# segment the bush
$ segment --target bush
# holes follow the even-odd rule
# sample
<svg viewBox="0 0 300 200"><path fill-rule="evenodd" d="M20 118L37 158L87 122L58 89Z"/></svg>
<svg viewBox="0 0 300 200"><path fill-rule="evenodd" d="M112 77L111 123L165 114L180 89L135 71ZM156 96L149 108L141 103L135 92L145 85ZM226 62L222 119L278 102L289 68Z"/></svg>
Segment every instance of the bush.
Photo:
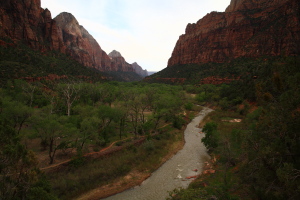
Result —
<svg viewBox="0 0 300 200"><path fill-rule="evenodd" d="M210 122L206 123L202 131L206 133L204 138L201 140L208 149L208 150L212 150L217 147L218 147L218 143L219 139L217 129L218 125L214 122Z"/></svg>
<svg viewBox="0 0 300 200"><path fill-rule="evenodd" d="M190 111L193 110L193 103L189 102L185 104L185 109Z"/></svg>
<svg viewBox="0 0 300 200"><path fill-rule="evenodd" d="M173 123L173 127L179 129L180 130L185 123L184 119L180 116L176 116L175 118L174 116Z"/></svg>

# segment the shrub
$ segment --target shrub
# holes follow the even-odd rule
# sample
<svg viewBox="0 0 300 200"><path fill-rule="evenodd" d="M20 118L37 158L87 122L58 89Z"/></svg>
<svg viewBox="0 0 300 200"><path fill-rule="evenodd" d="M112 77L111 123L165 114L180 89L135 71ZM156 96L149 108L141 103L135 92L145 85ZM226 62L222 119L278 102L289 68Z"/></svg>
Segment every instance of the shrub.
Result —
<svg viewBox="0 0 300 200"><path fill-rule="evenodd" d="M202 131L206 133L204 138L201 140L208 149L208 150L212 150L218 146L219 137L218 136L217 127L218 125L214 122L209 122L207 123L206 123Z"/></svg>
<svg viewBox="0 0 300 200"><path fill-rule="evenodd" d="M190 111L193 110L193 103L189 102L185 104L185 109Z"/></svg>

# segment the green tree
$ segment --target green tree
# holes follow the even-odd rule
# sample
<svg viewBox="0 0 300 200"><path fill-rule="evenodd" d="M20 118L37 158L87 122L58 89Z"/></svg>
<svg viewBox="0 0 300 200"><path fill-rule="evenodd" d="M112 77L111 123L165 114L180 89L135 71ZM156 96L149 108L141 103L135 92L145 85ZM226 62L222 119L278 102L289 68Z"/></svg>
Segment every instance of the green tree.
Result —
<svg viewBox="0 0 300 200"><path fill-rule="evenodd" d="M66 126L65 124L66 119L63 118L65 117L59 117L55 114L51 115L46 115L41 114L35 119L35 123L34 125L36 130L40 136L43 145L44 143L45 147L48 147L49 164L53 164L54 162L55 156L58 149L66 148L66 146L69 142L69 138L68 136L70 132L75 131L75 130L71 128Z"/></svg>
<svg viewBox="0 0 300 200"><path fill-rule="evenodd" d="M33 191L39 190L39 194L43 194L43 199L55 200L56 198L52 195L49 188L41 187L36 187L41 179L41 174L37 167L38 162L33 152L27 149L21 142L20 136L16 131L12 123L2 116L0 116L0 199L11 200L32 199ZM2 110L0 108L0 113Z"/></svg>
<svg viewBox="0 0 300 200"><path fill-rule="evenodd" d="M202 130L202 131L206 133L204 138L201 140L208 149L211 150L216 149L214 148L218 147L219 138L217 130L218 124L214 122L210 122L206 123Z"/></svg>
<svg viewBox="0 0 300 200"><path fill-rule="evenodd" d="M299 77L299 73L295 73L285 76L285 69L292 71L292 66L288 68L281 69L281 73L274 73L273 81L269 83L269 87L265 88L260 84L257 85L257 92L259 100L263 108L256 125L245 139L244 149L247 157L242 174L243 181L252 185L252 191L255 197L266 199L300 199L300 161L299 156L300 142L300 116L299 109L300 101L299 80L295 77Z"/></svg>
<svg viewBox="0 0 300 200"><path fill-rule="evenodd" d="M3 108L1 114L3 118L5 118L11 122L17 134L19 134L26 123L28 124L33 113L33 109L19 102L15 101L11 101L10 99L6 98L5 97L2 101L2 104Z"/></svg>

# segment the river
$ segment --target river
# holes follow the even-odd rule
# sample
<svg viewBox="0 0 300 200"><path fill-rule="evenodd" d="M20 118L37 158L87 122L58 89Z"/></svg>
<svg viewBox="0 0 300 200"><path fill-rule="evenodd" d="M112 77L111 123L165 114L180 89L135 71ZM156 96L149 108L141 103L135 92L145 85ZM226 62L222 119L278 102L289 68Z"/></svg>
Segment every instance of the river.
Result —
<svg viewBox="0 0 300 200"><path fill-rule="evenodd" d="M175 155L161 166L159 169L152 173L152 175L139 186L133 188L104 199L107 200L162 200L166 199L169 195L169 191L172 191L177 188L187 188L193 179L185 179L188 177L198 175L201 173L205 162L209 159L206 149L201 140L204 135L200 133L201 129L197 127L200 121L212 110L208 108L204 108L188 125L184 133L185 135L185 144L182 150L181 150Z"/></svg>

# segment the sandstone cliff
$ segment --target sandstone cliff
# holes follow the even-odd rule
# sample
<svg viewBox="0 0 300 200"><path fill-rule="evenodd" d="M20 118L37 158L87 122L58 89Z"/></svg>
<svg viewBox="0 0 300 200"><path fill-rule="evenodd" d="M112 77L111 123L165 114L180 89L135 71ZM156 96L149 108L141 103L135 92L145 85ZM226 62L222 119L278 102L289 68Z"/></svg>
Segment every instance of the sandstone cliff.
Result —
<svg viewBox="0 0 300 200"><path fill-rule="evenodd" d="M133 64L132 62L133 69L134 69L136 73L143 77L149 76L148 75L148 73L146 69L144 71L141 66L139 66L135 61Z"/></svg>
<svg viewBox="0 0 300 200"><path fill-rule="evenodd" d="M111 59L111 71L120 71L131 72L135 72L131 64L127 63L120 53L118 51L114 50L110 53L109 52L109 56Z"/></svg>
<svg viewBox="0 0 300 200"><path fill-rule="evenodd" d="M38 50L42 51L51 50L57 50L65 53L65 47L58 33L60 31L54 20L52 20L51 14L49 10L41 8L41 4L40 0L1 0L0 15L0 37L5 38L9 38L15 41L23 41L32 48Z"/></svg>
<svg viewBox="0 0 300 200"><path fill-rule="evenodd" d="M71 56L79 62L88 67L96 68L101 71L111 71L111 64L110 59L97 42L88 32L84 27L79 25L78 21L76 19L71 13L63 12L54 18L61 30L60 35L63 40L66 47L66 53Z"/></svg>
<svg viewBox="0 0 300 200"><path fill-rule="evenodd" d="M20 41L24 42L33 49L41 51L57 50L70 56L77 61L85 66L93 68L102 71L114 71L135 72L132 65L128 64L121 55L115 55L110 58L97 42L88 32L83 26L81 26L73 15L65 12L60 14L52 20L50 10L41 8L41 0L2 0L0 6L0 45L7 45L1 39L10 38L16 43Z"/></svg>
<svg viewBox="0 0 300 200"><path fill-rule="evenodd" d="M178 64L201 63L215 62L222 63L238 57L259 57L263 55L269 55L273 56L280 55L294 55L300 53L300 25L299 6L300 2L297 0L232 0L225 12L211 12L201 19L195 24L188 24L184 35L181 35L173 51L171 58L169 59L168 66L172 66Z"/></svg>

